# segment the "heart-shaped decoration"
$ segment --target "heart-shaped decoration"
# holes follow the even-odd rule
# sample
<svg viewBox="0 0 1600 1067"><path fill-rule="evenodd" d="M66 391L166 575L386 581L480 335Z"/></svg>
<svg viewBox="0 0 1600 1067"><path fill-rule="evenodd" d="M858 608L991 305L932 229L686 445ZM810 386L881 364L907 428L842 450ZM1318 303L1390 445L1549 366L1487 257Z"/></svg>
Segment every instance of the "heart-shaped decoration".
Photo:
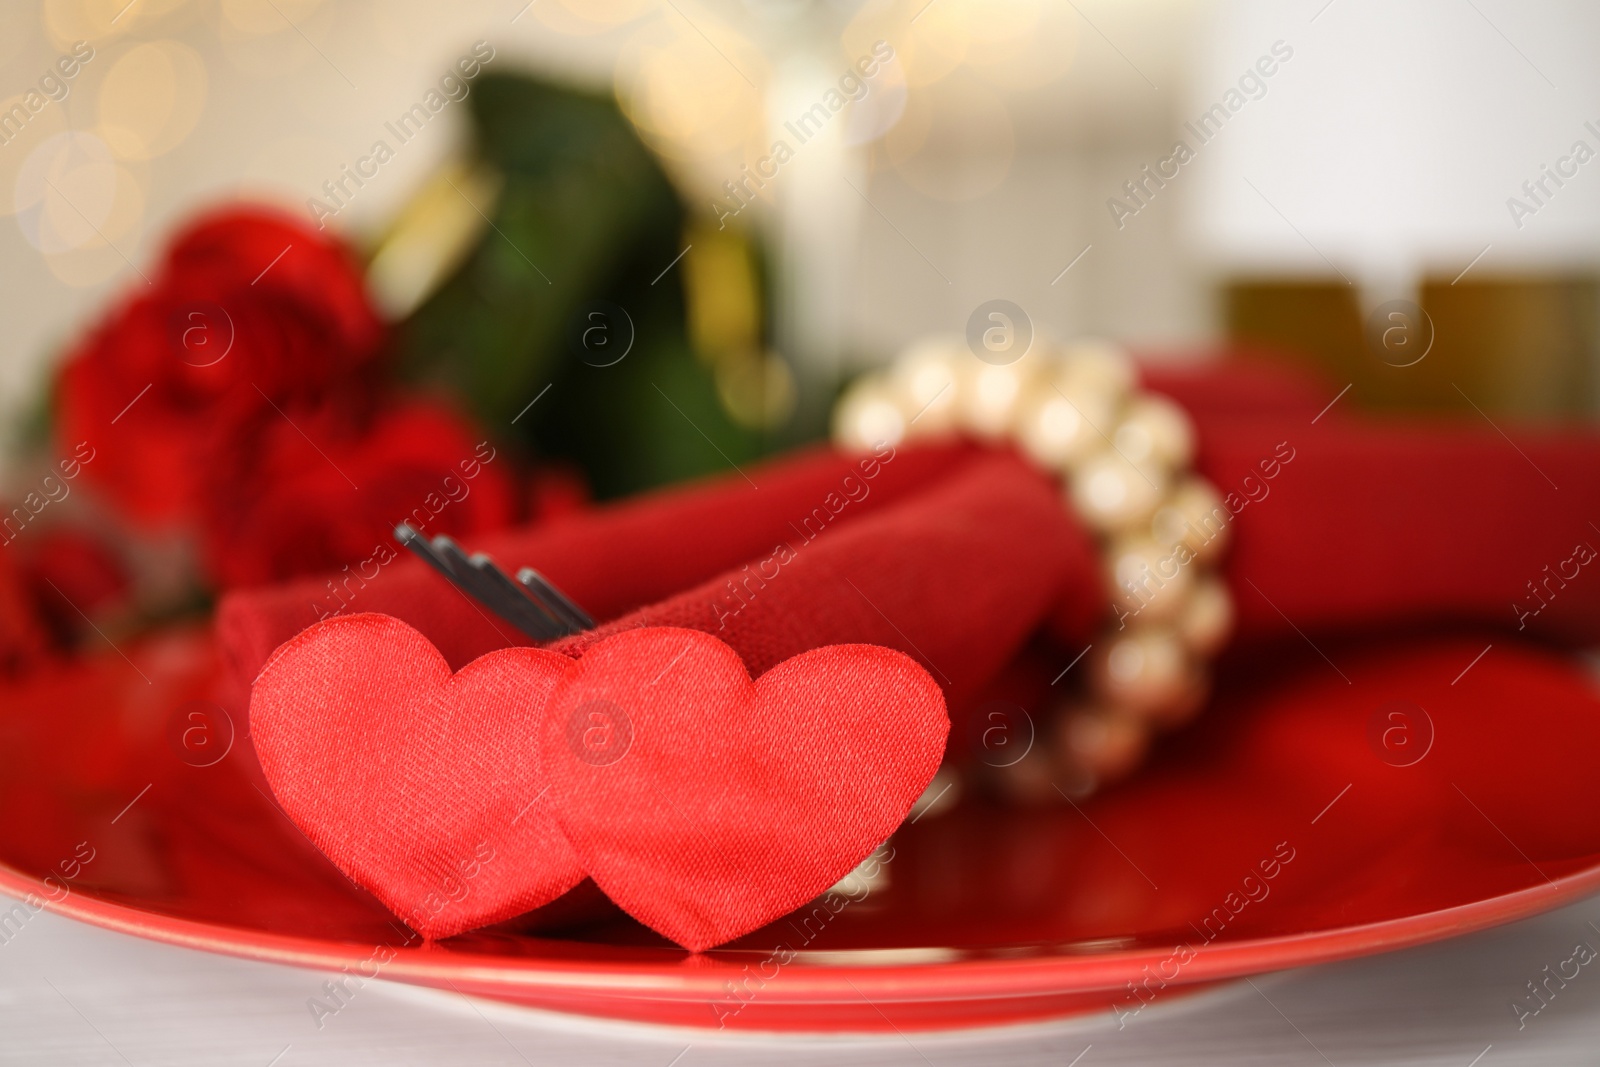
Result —
<svg viewBox="0 0 1600 1067"><path fill-rule="evenodd" d="M519 915L558 897L583 879L585 873L556 823L535 750L545 701L574 661L559 654L532 648L507 648L484 655L454 674L429 639L397 619L377 614L358 614L320 622L278 648L251 688L250 727L254 746L268 782L288 816L338 867L424 936L436 939Z"/></svg>
<svg viewBox="0 0 1600 1067"><path fill-rule="evenodd" d="M831 645L792 657L752 682L736 652L705 632L649 627L619 633L592 647L568 669L548 702L540 751L561 827L587 873L613 901L635 918L690 950L703 950L758 928L822 894L890 836L937 772L949 726L942 690L919 664L897 651L870 645Z"/></svg>
<svg viewBox="0 0 1600 1067"><path fill-rule="evenodd" d="M697 951L736 938L819 896L889 837L937 771L949 726L942 692L925 670L900 652L869 645L828 646L791 658L752 682L737 654L721 640L697 631L653 627L622 632L597 643L579 660L539 649L511 648L489 653L453 674L435 647L413 628L386 615L361 614L319 622L278 648L253 684L251 734L264 774L287 814L338 867L426 937L437 939L521 914L559 897L588 875L625 911L680 944Z"/></svg>

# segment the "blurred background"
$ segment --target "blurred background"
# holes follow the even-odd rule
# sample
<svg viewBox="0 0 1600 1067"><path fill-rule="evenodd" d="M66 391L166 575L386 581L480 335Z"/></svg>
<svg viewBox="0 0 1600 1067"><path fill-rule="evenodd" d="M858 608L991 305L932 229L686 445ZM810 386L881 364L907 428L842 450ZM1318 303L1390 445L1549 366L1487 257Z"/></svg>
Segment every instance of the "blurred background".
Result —
<svg viewBox="0 0 1600 1067"><path fill-rule="evenodd" d="M182 619L201 620L227 590L386 565L397 519L463 539L743 463L826 435L831 405L848 379L931 333L961 334L991 300L1019 306L1039 337L1109 337L1148 361L1195 362L1242 354L1318 374L1330 403L1481 423L1593 421L1600 399L1600 4L1551 0L951 0L4 0L0 29L0 543L0 678ZM1452 1003L1449 984L1416 983L1438 1004ZM345 610L332 580L324 610Z"/></svg>
<svg viewBox="0 0 1600 1067"><path fill-rule="evenodd" d="M1369 0L872 0L868 2L653 0L20 0L0 7L0 271L0 422L9 436L1 492L15 497L37 473L25 460L47 436L55 371L107 309L150 285L167 242L195 214L237 200L264 201L353 246L390 335L400 381L450 393L524 456L569 462L590 494L606 497L694 474L821 435L841 380L932 331L961 332L978 305L1000 297L1021 306L1043 336L1110 336L1152 359L1202 359L1243 347L1313 368L1365 406L1587 419L1598 406L1596 275L1600 238L1600 74L1588 55L1600 9L1567 0L1527 8L1501 0L1426 0L1396 8ZM527 411L542 386L560 382L566 401ZM619 351L632 355L627 373L592 375ZM686 418L722 457L683 432Z"/></svg>

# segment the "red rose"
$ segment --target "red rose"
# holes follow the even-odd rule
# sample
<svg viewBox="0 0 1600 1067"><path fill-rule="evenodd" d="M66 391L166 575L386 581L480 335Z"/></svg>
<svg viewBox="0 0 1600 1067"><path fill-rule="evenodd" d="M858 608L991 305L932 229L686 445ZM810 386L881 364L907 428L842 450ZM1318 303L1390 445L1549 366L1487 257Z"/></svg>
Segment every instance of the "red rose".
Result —
<svg viewBox="0 0 1600 1067"><path fill-rule="evenodd" d="M71 354L61 373L59 396L59 436L65 452L84 440L98 447L100 459L85 471L128 516L152 525L194 516L220 422L262 406L316 403L339 391L361 392L382 350L384 329L366 294L359 266L344 245L287 215L261 207L233 207L203 217L176 237L160 267Z"/></svg>
<svg viewBox="0 0 1600 1067"><path fill-rule="evenodd" d="M15 563L14 549L0 546L0 677L11 677L22 673L47 655L49 644L48 635L35 610L35 606Z"/></svg>
<svg viewBox="0 0 1600 1067"><path fill-rule="evenodd" d="M270 582L305 573L348 571L369 578L401 551L392 539L394 526L405 520L427 533L464 536L505 526L513 517L513 498L507 460L456 416L435 405L414 401L380 413L366 429L357 428L350 412L337 407L266 409L233 442L234 455L222 455L204 505L203 525L208 568L219 586L232 587Z"/></svg>
<svg viewBox="0 0 1600 1067"><path fill-rule="evenodd" d="M25 578L38 607L38 612L59 645L70 648L86 633L93 633L85 618L97 619L126 605L130 584L128 574L112 549L90 531L58 525L41 532L37 542L24 557Z"/></svg>

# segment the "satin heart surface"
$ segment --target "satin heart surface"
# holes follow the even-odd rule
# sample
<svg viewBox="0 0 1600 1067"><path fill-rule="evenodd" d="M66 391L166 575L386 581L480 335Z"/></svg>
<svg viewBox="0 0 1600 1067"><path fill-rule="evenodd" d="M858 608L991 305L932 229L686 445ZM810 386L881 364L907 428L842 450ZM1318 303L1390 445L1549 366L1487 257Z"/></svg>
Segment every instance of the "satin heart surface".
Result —
<svg viewBox="0 0 1600 1067"><path fill-rule="evenodd" d="M420 934L436 939L519 915L558 897L583 879L584 871L555 821L535 751L542 709L572 659L533 648L504 648L476 659L454 674L432 643L410 626L386 615L360 614L326 620L304 631L276 651L252 686L250 732L264 774L288 817L354 882L371 892Z"/></svg>
<svg viewBox="0 0 1600 1067"><path fill-rule="evenodd" d="M696 630L645 628L619 633L592 647L568 670L548 701L540 750L556 817L588 874L615 903L637 919L690 950L706 949L758 928L821 895L891 835L932 778L942 758L949 725L942 690L918 663L897 651L870 645L832 645L791 657L752 682L739 656L724 642Z"/></svg>
<svg viewBox="0 0 1600 1067"><path fill-rule="evenodd" d="M827 646L786 660L754 682L731 647L702 631L646 627L606 637L577 660L540 649L514 648L488 653L453 675L437 649L417 631L392 617L369 614L330 619L303 632L276 651L252 687L251 734L262 767L285 812L339 868L425 936L437 939L518 915L555 899L588 875L627 913L685 947L697 951L736 938L818 897L891 835L938 769L949 727L942 691L922 667L900 652L871 645Z"/></svg>

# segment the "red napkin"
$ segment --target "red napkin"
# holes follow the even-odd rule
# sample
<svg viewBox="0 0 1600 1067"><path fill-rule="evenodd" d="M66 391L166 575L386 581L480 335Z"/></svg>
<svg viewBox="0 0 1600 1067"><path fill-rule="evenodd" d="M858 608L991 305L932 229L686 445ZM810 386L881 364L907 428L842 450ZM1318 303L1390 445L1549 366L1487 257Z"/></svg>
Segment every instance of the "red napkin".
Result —
<svg viewBox="0 0 1600 1067"><path fill-rule="evenodd" d="M1600 548L1600 435L1445 419L1380 420L1347 414L1336 387L1225 364L1217 368L1149 374L1147 384L1178 399L1197 421L1201 472L1240 509L1233 525L1234 543L1225 567L1239 614L1238 642L1329 629L1365 631L1429 626L1488 627L1570 644L1600 640L1600 581L1581 560Z"/></svg>
<svg viewBox="0 0 1600 1067"><path fill-rule="evenodd" d="M699 485L654 494L547 527L513 531L473 544L507 566L536 565L603 622L601 633L642 625L679 625L721 633L757 672L799 650L842 641L878 642L915 656L946 685L953 706L984 684L1058 601L1075 608L1084 634L1104 608L1097 560L1049 482L1010 457L957 446L918 446L864 462L817 450ZM1600 599L1584 591L1583 545L1600 545L1600 443L1594 436L1455 424L1377 423L1332 410L1320 414L1315 383L1226 366L1208 370L1150 374L1150 384L1187 405L1199 426L1200 469L1237 510L1227 571L1240 616L1240 643L1338 628L1476 625L1573 642L1600 638ZM491 648L526 642L415 561L402 557L365 585L345 580L350 611L379 611L400 617L431 637L455 668ZM244 683L277 645L338 603L325 583L310 581L231 595L219 610L217 626ZM575 653L594 637L585 634L558 647ZM796 557L779 563L780 542Z"/></svg>
<svg viewBox="0 0 1600 1067"><path fill-rule="evenodd" d="M573 654L617 630L645 626L680 626L715 634L736 648L754 676L789 657L825 644L876 643L913 655L942 683L952 704L970 699L1014 653L1056 602L1099 603L1094 547L1072 520L1053 481L1013 454L938 448L902 450L864 461L815 452L751 473L760 490L743 481L660 496L481 546L506 565L534 564L605 624L554 647ZM395 561L351 600L351 609L392 614L427 634L455 668L494 648L527 643L512 627L487 615L416 560ZM218 628L246 684L277 645L315 620L313 582L231 596L219 610Z"/></svg>
<svg viewBox="0 0 1600 1067"><path fill-rule="evenodd" d="M599 620L613 619L769 555L779 542L854 522L919 489L933 484L975 452L958 445L930 449L900 450L881 458L853 458L818 449L739 473L647 495L553 523L486 536L466 547L488 553L510 571L527 564L536 567ZM369 577L351 573L230 594L217 613L217 631L245 687L280 643L330 613L379 612L403 619L431 638L454 669L495 648L528 643L515 629L485 612L396 545L397 558ZM831 495L838 513L827 510Z"/></svg>

